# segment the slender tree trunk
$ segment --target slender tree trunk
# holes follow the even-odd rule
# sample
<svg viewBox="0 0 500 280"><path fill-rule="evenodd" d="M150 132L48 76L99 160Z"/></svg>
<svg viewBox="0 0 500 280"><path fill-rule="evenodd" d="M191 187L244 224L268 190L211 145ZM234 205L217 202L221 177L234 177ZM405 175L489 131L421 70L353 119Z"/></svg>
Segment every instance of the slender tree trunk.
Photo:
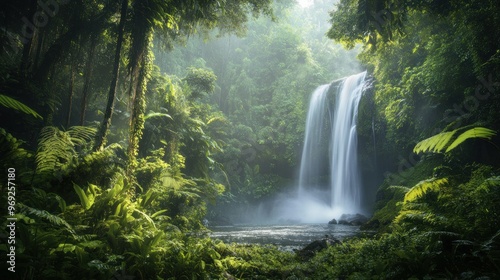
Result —
<svg viewBox="0 0 500 280"><path fill-rule="evenodd" d="M54 114L56 102L55 92L54 87L55 87L55 83L50 83L47 90L48 94L45 100L44 101L44 105L46 109L46 115L44 119L45 121L45 126L48 126L53 125ZM54 78L55 74L55 67L52 67L49 72L49 74L48 78L51 80Z"/></svg>
<svg viewBox="0 0 500 280"><path fill-rule="evenodd" d="M98 34L92 34L91 37L89 51L85 68L85 78L83 90L82 94L81 109L80 121L80 125L83 126L85 122L85 117L90 86L93 70L93 66L95 54L96 49L98 40Z"/></svg>
<svg viewBox="0 0 500 280"><path fill-rule="evenodd" d="M32 69L36 69L38 67L41 55L41 53L43 49L46 35L45 36L45 32L38 32L37 37L38 37L38 41L36 47L36 51L32 67Z"/></svg>
<svg viewBox="0 0 500 280"><path fill-rule="evenodd" d="M37 29L34 25L31 25L30 28L26 28L26 30L30 29L32 28L31 32L32 32L29 37L24 43L20 67L21 73L25 74L29 72L29 69L33 66L32 63L32 58L33 42L35 39L38 30ZM27 17L30 21L32 19L37 9L37 0L31 0L30 7L26 19Z"/></svg>
<svg viewBox="0 0 500 280"><path fill-rule="evenodd" d="M67 129L69 127L71 122L72 104L74 92L74 84L76 63L73 63L71 67L71 73L69 89L68 106L68 110L66 118L66 125Z"/></svg>
<svg viewBox="0 0 500 280"><path fill-rule="evenodd" d="M66 117L66 128L70 127L71 123L72 108L73 102L74 91L75 74L78 69L78 61L80 57L81 49L81 37L77 45L77 49L76 54L72 60L71 66L70 81L69 87L68 106L67 104L68 109Z"/></svg>
<svg viewBox="0 0 500 280"><path fill-rule="evenodd" d="M120 15L120 20L118 30L117 42L115 52L111 85L109 90L107 104L105 113L103 121L96 136L96 142L95 140L94 150L100 150L104 147L109 128L111 124L111 118L113 113L114 107L114 102L116 95L116 90L118 82L119 73L119 69L124 33L124 27L126 19L127 10L128 4L128 0L122 0L122 3Z"/></svg>

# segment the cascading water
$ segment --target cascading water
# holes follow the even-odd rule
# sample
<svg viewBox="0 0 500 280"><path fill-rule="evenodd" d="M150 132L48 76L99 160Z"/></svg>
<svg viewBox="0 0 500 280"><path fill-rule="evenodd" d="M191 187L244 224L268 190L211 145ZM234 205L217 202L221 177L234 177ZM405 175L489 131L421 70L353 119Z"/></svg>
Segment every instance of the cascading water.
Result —
<svg viewBox="0 0 500 280"><path fill-rule="evenodd" d="M350 76L344 80L336 96L336 103L334 113L334 123L332 133L331 172L331 205L335 214L349 213L353 214L361 212L361 186L357 155L357 132L356 127L359 102L362 94L362 89L366 74L365 72L359 74Z"/></svg>
<svg viewBox="0 0 500 280"><path fill-rule="evenodd" d="M362 212L361 201L361 186L357 155L357 134L356 127L358 107L362 92L366 71L346 78L340 83L335 98L335 106L331 115L328 109L327 94L331 85L324 85L317 88L311 98L306 124L305 138L299 177L299 201L310 201L316 191L321 171L325 168L325 164L329 165L329 181L330 198L327 202L329 208L313 206L322 213L315 213L316 217L327 215L331 218L338 217L342 214L353 214ZM323 142L326 136L329 143L330 162L326 162L322 159L325 149ZM331 135L325 135L325 120L330 120ZM308 203L302 207L307 207Z"/></svg>
<svg viewBox="0 0 500 280"><path fill-rule="evenodd" d="M318 160L322 157L320 148L324 137L327 136L324 130L325 117L328 110L326 97L330 87L330 84L326 84L318 87L312 94L308 111L303 149L300 167L299 180L299 197L304 195L307 187L311 187L314 185L319 185L319 179L322 167L321 160Z"/></svg>

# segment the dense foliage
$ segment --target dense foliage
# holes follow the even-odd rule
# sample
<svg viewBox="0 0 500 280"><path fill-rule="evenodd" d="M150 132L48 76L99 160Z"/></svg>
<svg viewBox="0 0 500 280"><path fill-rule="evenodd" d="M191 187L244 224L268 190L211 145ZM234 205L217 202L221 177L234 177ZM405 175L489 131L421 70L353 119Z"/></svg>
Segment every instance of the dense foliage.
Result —
<svg viewBox="0 0 500 280"><path fill-rule="evenodd" d="M115 0L111 1L33 1L4 2L0 16L0 119L0 165L5 175L0 183L4 222L0 234L0 253L5 256L15 247L15 279L228 279L497 279L500 275L500 171L499 152L500 18L498 1L431 1L341 0L337 4L316 0L308 9L289 2L264 0L204 1ZM356 72L366 67L373 78L373 86L362 102L359 115L360 159L376 158L366 169L372 169L374 184L379 184L373 217L363 228L370 230L370 236L361 236L327 248L308 259L273 247L229 244L208 238L204 220L224 224L239 209L245 211L292 185L302 146L305 112L310 92L317 86ZM8 218L16 218L15 245L9 242ZM331 27L326 23L329 9Z"/></svg>

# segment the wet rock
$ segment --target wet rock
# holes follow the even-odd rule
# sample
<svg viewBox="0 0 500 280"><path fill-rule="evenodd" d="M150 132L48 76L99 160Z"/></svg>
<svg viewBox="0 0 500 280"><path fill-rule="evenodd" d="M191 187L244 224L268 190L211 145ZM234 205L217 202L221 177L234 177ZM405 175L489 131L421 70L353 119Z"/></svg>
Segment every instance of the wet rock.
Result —
<svg viewBox="0 0 500 280"><path fill-rule="evenodd" d="M328 224L337 224L338 223L336 219L333 219L329 221Z"/></svg>
<svg viewBox="0 0 500 280"><path fill-rule="evenodd" d="M341 244L342 242L336 238L325 235L325 238L317 240L315 240L300 250L297 250L296 253L299 258L303 260L307 260L313 257L316 253L325 249L329 247L330 246Z"/></svg>
<svg viewBox="0 0 500 280"><path fill-rule="evenodd" d="M350 225L355 226L360 226L366 223L369 219L365 216L361 214L357 213L358 214L343 214L339 219L338 224Z"/></svg>

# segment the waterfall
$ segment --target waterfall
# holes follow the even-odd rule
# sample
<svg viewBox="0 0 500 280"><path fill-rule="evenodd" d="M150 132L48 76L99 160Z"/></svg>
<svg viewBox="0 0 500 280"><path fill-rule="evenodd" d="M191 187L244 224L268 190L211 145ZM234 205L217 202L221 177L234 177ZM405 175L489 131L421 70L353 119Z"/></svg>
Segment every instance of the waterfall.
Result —
<svg viewBox="0 0 500 280"><path fill-rule="evenodd" d="M318 186L319 184L319 178L321 175L322 164L320 159L321 157L321 151L319 148L324 137L326 136L324 132L324 124L328 107L326 98L331 84L327 84L318 87L313 93L310 101L306 123L305 137L300 167L299 180L299 196L303 195L307 187Z"/></svg>
<svg viewBox="0 0 500 280"><path fill-rule="evenodd" d="M362 188L357 157L357 133L356 128L359 100L360 102L366 71L346 78L341 81L335 94L335 107L329 111L329 103L326 97L332 85L324 85L317 88L311 98L306 123L305 136L299 176L299 199L309 197L321 184L322 171L326 169L330 180L326 182L330 195L326 202L329 207L329 215L337 217L345 213L353 214L362 212L361 197ZM329 154L329 161L324 159L325 154Z"/></svg>
<svg viewBox="0 0 500 280"><path fill-rule="evenodd" d="M332 131L331 172L331 205L335 213L349 213L354 214L361 211L361 184L357 156L357 134L356 127L359 101L361 97L363 84L366 74L365 72L347 77L342 83L336 96L336 101L334 113L334 122Z"/></svg>

